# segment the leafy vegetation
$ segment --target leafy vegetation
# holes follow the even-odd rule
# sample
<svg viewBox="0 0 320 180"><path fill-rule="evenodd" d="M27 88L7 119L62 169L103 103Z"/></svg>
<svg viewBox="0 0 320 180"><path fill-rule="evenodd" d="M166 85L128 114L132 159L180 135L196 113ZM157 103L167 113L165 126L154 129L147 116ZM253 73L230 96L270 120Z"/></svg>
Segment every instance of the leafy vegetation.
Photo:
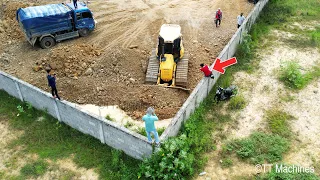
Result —
<svg viewBox="0 0 320 180"><path fill-rule="evenodd" d="M156 152L150 159L145 159L143 164L141 165L139 177L143 176L147 178L154 179L162 179L166 180L177 179L184 179L189 176L193 174L193 170L192 166L195 160L194 156L190 153L188 153L190 149L189 148L187 137L186 135L180 135L179 138L172 138L164 142L160 150Z"/></svg>
<svg viewBox="0 0 320 180"><path fill-rule="evenodd" d="M237 139L230 142L225 146L223 148L222 156L226 156L234 152L238 155L237 156L254 164L260 164L264 162L268 162L271 163L276 162L282 160L283 153L287 151L289 147L289 141L277 135L269 135L264 133L256 132L252 134L247 138L241 139Z"/></svg>
<svg viewBox="0 0 320 180"><path fill-rule="evenodd" d="M240 95L236 96L232 98L231 99L229 105L228 103L228 108L231 110L240 110L244 108L245 108L246 104L245 98L242 96L238 96Z"/></svg>
<svg viewBox="0 0 320 180"><path fill-rule="evenodd" d="M228 158L224 159L223 159L221 163L221 165L223 168L227 168L232 166L233 164L233 163L232 159Z"/></svg>
<svg viewBox="0 0 320 180"><path fill-rule="evenodd" d="M285 112L279 110L275 108L275 109L268 110L266 113L266 117L270 131L274 134L276 134L285 138L289 138L291 134L291 130L288 121L289 120L293 119L294 117L290 115Z"/></svg>
<svg viewBox="0 0 320 180"><path fill-rule="evenodd" d="M291 88L297 89L301 89L307 84L308 78L304 75L302 74L300 70L300 66L295 62L287 62L281 67L279 79L284 82L285 85Z"/></svg>
<svg viewBox="0 0 320 180"><path fill-rule="evenodd" d="M127 121L125 125L124 126L125 128L129 128L135 125L133 122Z"/></svg>
<svg viewBox="0 0 320 180"><path fill-rule="evenodd" d="M22 176L25 177L30 177L28 176L37 177L43 175L47 171L48 167L48 163L42 160L39 160L32 163L28 164L26 164L20 171Z"/></svg>
<svg viewBox="0 0 320 180"><path fill-rule="evenodd" d="M146 132L145 127L139 127L135 129L135 133L136 131L139 135L140 134L144 136L147 136ZM157 130L159 137L160 137L165 130L165 127L161 127L163 128L157 128Z"/></svg>
<svg viewBox="0 0 320 180"><path fill-rule="evenodd" d="M292 61L289 61L284 63L280 70L279 78L287 87L295 89L301 89L305 87L309 82L320 77L320 66L314 66L313 69L304 74L302 74L301 70L302 68L296 62Z"/></svg>
<svg viewBox="0 0 320 180"><path fill-rule="evenodd" d="M141 177L150 178L161 179L165 178L174 179L184 179L192 176L194 172L199 172L204 165L207 159L203 154L210 151L214 149L214 145L212 143L212 132L218 123L219 124L221 122L216 122L210 118L206 118L205 114L210 108L213 105L217 106L213 98L215 93L211 93L207 99L199 106L184 125L180 131L180 133L177 137L171 138L164 142L159 151L153 154L151 158L144 160L142 164L140 169L140 173ZM158 166L164 164L167 163L165 169L163 170ZM173 170L169 170L173 167L178 167ZM197 160L194 160L194 157L197 157ZM226 118L226 121L230 120ZM167 160L172 160L171 162ZM173 163L178 163L177 165ZM167 173L162 173L164 171Z"/></svg>
<svg viewBox="0 0 320 180"><path fill-rule="evenodd" d="M107 120L115 122L116 120L111 117L110 115L106 115L105 119L107 119Z"/></svg>

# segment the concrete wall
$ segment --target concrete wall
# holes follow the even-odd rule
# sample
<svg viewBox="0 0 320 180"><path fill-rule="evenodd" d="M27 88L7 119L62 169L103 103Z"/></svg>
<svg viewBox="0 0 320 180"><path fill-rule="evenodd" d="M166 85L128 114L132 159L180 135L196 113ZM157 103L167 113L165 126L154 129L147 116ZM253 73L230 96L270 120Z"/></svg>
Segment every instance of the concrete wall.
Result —
<svg viewBox="0 0 320 180"><path fill-rule="evenodd" d="M38 109L47 110L52 116L74 128L86 134L88 134L98 139L102 142L112 147L123 151L130 156L141 160L144 157L149 157L152 153L152 148L151 144L147 142L147 138L116 124L78 108L75 104L65 101L60 101L53 99L49 93L45 92L40 89L18 79L10 75L0 71L0 89L4 90L14 97L18 98L22 101L26 101L30 103ZM200 104L207 96L221 74L214 72L216 78L213 80L209 78L203 78L196 87L175 116L168 127L160 138L164 140L169 137L177 135L182 125L190 116ZM269 0L260 0L253 10L248 16L243 25L237 31L218 57L223 61L233 56L237 49L237 45L241 42L243 33L249 30L262 9Z"/></svg>
<svg viewBox="0 0 320 180"><path fill-rule="evenodd" d="M172 120L169 125L159 139L164 140L168 138L168 137L175 136L178 134L183 122L185 122L204 99L209 93L212 89L220 75L218 72L214 71L215 80L208 78L204 77L199 83L185 102L181 108ZM255 6L253 10L249 14L244 22L221 52L218 57L222 62L234 56L237 49L237 46L241 43L244 33L249 31L251 27L254 23L263 8L268 2L268 0L260 0ZM211 69L212 67L214 65L211 65Z"/></svg>
<svg viewBox="0 0 320 180"><path fill-rule="evenodd" d="M98 139L102 142L116 149L122 150L127 154L137 159L143 159L143 157L149 157L152 153L152 147L150 143L148 143L147 138L141 135L131 131L112 122L92 114L78 107L74 104L66 101L60 101L52 98L51 94L18 79L10 75L0 71L0 89L3 89L11 95L23 101L29 102L37 109L47 110L49 114L56 118L60 121L85 134L88 134Z"/></svg>

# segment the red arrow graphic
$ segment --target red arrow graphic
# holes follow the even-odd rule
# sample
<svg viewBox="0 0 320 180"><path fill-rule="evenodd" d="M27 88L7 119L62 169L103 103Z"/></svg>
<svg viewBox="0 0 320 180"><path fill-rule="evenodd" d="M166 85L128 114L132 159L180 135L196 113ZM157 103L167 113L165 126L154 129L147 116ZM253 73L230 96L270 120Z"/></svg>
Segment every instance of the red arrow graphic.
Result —
<svg viewBox="0 0 320 180"><path fill-rule="evenodd" d="M225 70L225 68L232 65L237 63L237 59L234 57L232 58L227 60L223 62L220 62L222 61L218 58L215 60L213 70L220 72L222 74L224 74Z"/></svg>

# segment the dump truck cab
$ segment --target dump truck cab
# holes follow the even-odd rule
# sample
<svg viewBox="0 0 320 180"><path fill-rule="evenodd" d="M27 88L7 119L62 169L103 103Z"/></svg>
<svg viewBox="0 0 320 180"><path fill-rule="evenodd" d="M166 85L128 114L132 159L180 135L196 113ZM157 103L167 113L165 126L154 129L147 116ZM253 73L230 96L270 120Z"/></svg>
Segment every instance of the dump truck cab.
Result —
<svg viewBox="0 0 320 180"><path fill-rule="evenodd" d="M74 30L79 30L80 37L81 36L85 36L96 27L96 22L93 17L93 13L90 10L86 5L86 4L82 2L78 2L78 6L76 9L73 5L73 3L67 3L66 6L68 6L73 13L72 16L74 17L72 17L74 25Z"/></svg>

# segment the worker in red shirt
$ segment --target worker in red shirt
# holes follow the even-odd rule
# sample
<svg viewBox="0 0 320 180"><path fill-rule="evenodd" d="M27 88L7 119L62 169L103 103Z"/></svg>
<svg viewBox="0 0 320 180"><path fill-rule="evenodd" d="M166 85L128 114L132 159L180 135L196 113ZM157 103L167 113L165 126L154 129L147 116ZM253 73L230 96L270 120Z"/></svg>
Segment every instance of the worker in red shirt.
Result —
<svg viewBox="0 0 320 180"><path fill-rule="evenodd" d="M213 75L211 70L210 70L208 65L204 65L203 63L201 64L200 65L201 68L199 69L204 73L205 77L212 77L210 78L214 79L214 75Z"/></svg>
<svg viewBox="0 0 320 180"><path fill-rule="evenodd" d="M218 11L217 9L215 19L216 27L220 26L222 18L222 12L220 8L218 8Z"/></svg>

